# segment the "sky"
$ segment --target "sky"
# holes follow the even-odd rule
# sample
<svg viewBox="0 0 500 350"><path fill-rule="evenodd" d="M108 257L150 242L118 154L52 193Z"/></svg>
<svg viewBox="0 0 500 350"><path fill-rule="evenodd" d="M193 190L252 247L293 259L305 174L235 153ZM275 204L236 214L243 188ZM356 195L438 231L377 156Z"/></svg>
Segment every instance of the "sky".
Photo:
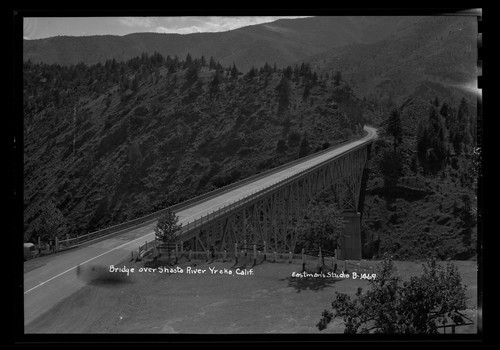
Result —
<svg viewBox="0 0 500 350"><path fill-rule="evenodd" d="M204 32L216 32L232 30L240 27L270 22L283 18L299 18L307 16L237 16L230 17L216 16L194 16L182 17L177 17L25 17L23 24L23 37L28 40L59 36L117 35L121 36L132 33L143 32L172 33L184 34Z"/></svg>

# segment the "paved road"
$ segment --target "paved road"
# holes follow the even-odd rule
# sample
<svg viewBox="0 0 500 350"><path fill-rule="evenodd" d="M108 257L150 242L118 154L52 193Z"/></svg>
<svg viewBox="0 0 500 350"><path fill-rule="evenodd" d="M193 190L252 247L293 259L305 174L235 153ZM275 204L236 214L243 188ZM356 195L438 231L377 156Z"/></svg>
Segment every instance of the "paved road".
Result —
<svg viewBox="0 0 500 350"><path fill-rule="evenodd" d="M79 265L83 269L88 269L94 266L110 267L108 265L115 265L131 257L131 251L137 251L139 246L154 239L154 229L156 221L131 228L116 236L50 256L35 259L37 266L24 273L24 322L25 326L44 313L48 311L58 302L73 294L85 285L85 281L78 277L77 273ZM229 191L214 198L210 198L176 213L179 218L179 222L185 224L223 206L231 203L248 194L264 188L291 175L342 153L376 137L376 129L365 126L368 135L363 138L298 164L293 165L268 176ZM33 264L34 260L27 262Z"/></svg>

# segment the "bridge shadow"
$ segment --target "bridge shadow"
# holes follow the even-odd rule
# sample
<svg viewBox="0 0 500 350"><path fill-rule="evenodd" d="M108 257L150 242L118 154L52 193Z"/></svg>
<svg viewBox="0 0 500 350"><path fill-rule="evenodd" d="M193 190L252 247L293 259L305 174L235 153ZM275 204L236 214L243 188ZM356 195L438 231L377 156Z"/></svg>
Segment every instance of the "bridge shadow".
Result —
<svg viewBox="0 0 500 350"><path fill-rule="evenodd" d="M320 291L328 287L330 287L341 280L340 278L336 278L328 276L328 272L333 272L333 270L328 269L324 269L321 275L318 269L314 270L308 270L306 269L305 273L307 274L302 277L298 276L290 276L286 278L280 279L280 281L288 281L288 286L295 289L298 294L303 291L310 290L316 292Z"/></svg>

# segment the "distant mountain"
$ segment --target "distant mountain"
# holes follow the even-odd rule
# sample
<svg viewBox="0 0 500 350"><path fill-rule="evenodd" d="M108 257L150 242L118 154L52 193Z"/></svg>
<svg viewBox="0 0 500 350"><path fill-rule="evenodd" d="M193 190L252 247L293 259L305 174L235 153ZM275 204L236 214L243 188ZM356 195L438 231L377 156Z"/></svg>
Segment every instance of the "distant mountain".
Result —
<svg viewBox="0 0 500 350"><path fill-rule="evenodd" d="M473 84L476 76L477 48L477 19L470 16L404 16L400 17L366 16L320 16L300 19L284 19L269 23L245 27L225 32L215 33L175 34L139 33L123 36L55 37L44 39L24 41L24 60L70 65L82 62L86 64L104 63L108 59L123 61L145 53L152 54L156 51L165 56L184 58L189 53L194 57L213 58L224 66L236 65L240 71L247 72L252 66L259 67L266 63L280 67L307 62L312 63L314 68L331 74L339 69L344 79L348 80L360 96L389 103L400 103L409 97L431 98L437 96L443 99L458 99L465 95L474 104L472 95L464 88L465 84Z"/></svg>
<svg viewBox="0 0 500 350"><path fill-rule="evenodd" d="M422 17L412 21L404 21L405 25L400 24L390 36L372 43L362 43L333 48L308 59L314 67L324 72L340 71L343 78L350 82L359 96L381 103L398 105L408 98L421 98L429 100L435 97L457 102L464 96L475 106L476 98L469 88L476 84L477 72L477 18L468 16L438 16L434 17Z"/></svg>
<svg viewBox="0 0 500 350"><path fill-rule="evenodd" d="M328 17L324 16L298 19L284 19L269 23L245 27L225 32L213 33L176 34L140 33L123 36L115 36L105 35L101 36L73 37L61 36L43 39L24 41L24 59L35 62L56 63L63 65L68 65L80 63L93 64L110 59L123 61L139 55L144 52L150 54L156 51L165 56L177 57L184 59L188 53L195 57L204 56L208 59L211 55L225 67L235 63L240 70L247 71L253 65L260 68L265 62L284 66L297 62L329 49L355 43L372 43L389 38L390 36L405 30L406 27L416 22L421 17L398 17L397 19L384 17L360 17L346 16Z"/></svg>

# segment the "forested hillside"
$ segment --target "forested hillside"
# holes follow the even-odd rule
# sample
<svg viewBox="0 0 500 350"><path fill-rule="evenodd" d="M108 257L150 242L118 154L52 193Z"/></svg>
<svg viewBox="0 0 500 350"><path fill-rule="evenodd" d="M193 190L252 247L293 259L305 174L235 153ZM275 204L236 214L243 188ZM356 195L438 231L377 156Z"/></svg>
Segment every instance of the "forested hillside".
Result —
<svg viewBox="0 0 500 350"><path fill-rule="evenodd" d="M140 216L324 148L358 135L362 132L362 109L348 84L316 74L306 63L280 69L267 64L242 74L236 66L223 67L212 58L186 56L183 61L156 53L150 56L145 54L125 62L109 60L103 64L63 66L24 62L24 169L25 237L81 234Z"/></svg>
<svg viewBox="0 0 500 350"><path fill-rule="evenodd" d="M362 215L363 254L365 258L380 257L385 253L393 255L395 259L423 259L432 255L442 259L472 259L476 257L478 238L477 230L478 216L478 179L481 167L475 111L464 98L456 105L436 98L428 101L409 99L388 113L380 126L380 141L376 143L372 159L368 162L365 175L366 191L363 196Z"/></svg>

